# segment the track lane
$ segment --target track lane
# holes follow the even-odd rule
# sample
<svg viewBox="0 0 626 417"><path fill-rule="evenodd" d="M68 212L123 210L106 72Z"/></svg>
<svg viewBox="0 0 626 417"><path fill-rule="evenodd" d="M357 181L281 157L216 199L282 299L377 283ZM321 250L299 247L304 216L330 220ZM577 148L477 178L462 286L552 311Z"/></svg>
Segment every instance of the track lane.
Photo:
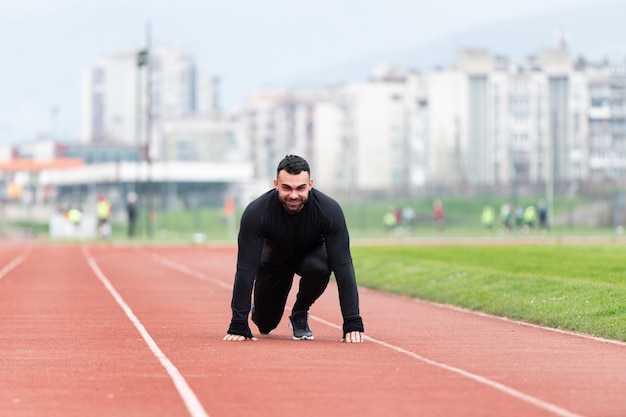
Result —
<svg viewBox="0 0 626 417"><path fill-rule="evenodd" d="M40 246L33 249L20 265L11 270L0 282L0 416L61 416L65 417L106 416L130 417L151 415L172 416L184 415L185 409L165 372L126 317L91 271L78 246Z"/></svg>
<svg viewBox="0 0 626 417"><path fill-rule="evenodd" d="M360 415L372 416L387 413L401 416L419 409L428 415L446 415L451 412L450 397L458 399L466 416L502 416L501 411L508 411L508 415L553 415L539 412L533 406L520 401L512 401L504 395L472 381L430 366L375 344L351 345L339 343L341 332L336 329L318 325L315 343L293 342L284 322L272 335L255 342L228 343L221 340L229 321L230 288L216 283L215 268L209 270L211 275L190 269L182 263L175 267L170 258L164 258L159 249L145 254L144 259L138 254L131 263L122 267L112 254L94 253L94 258L138 316L169 358L174 362L201 400L210 415L242 416L247 415L270 416L304 415L317 416L351 415L358 405ZM207 264L224 263L223 255L204 252ZM480 399L490 395L500 406L488 412ZM134 270L141 265L142 269L131 277L116 280L125 268ZM171 273L164 273L149 262L149 258L166 267ZM178 332L173 323L185 325L180 338L174 337ZM453 392L441 388L450 384L457 387ZM189 256L190 263L199 262L197 255ZM154 309L157 305L161 307L160 313ZM440 389L426 389L437 385ZM197 334L205 334L201 340Z"/></svg>
<svg viewBox="0 0 626 417"><path fill-rule="evenodd" d="M620 388L624 381L626 359L624 346L523 325L488 316L362 289L362 309L369 341L361 345L339 344L341 319L338 306L336 287L332 285L313 307L311 325L317 338L312 342L291 341L285 318L274 333L255 342L228 343L221 340L230 319L229 307L235 255L234 248L185 247L122 248L103 245L90 247L85 263L92 258L168 359L172 362L210 416L337 416L341 415L390 416L422 415L427 416L621 416L626 406ZM111 335L131 331L137 344L130 353L139 353L145 362L150 355L161 379L169 379L127 318L111 321ZM189 415L171 382L164 384L157 398L167 404L156 415ZM152 406L143 391L153 392L154 386L149 378L137 378L133 387L144 400L126 404L128 415L142 415ZM79 318L81 307L87 310L103 303L107 305L101 312L118 318L125 315L110 295L100 291L88 306L70 308ZM469 377L464 372L486 379L539 401L530 401ZM92 406L86 394L76 395L75 409ZM118 362L132 374L137 373L132 364ZM104 358L84 358L88 362L106 362ZM34 410L28 407L12 405L11 410ZM0 278L0 302L5 288ZM60 345L52 345L52 352L62 349ZM75 283L69 279L56 285ZM0 314L8 314L0 303ZM108 374L109 364L100 371ZM113 372L110 378L116 379L120 376ZM5 374L12 377L15 368ZM35 376L41 370L30 370Z"/></svg>
<svg viewBox="0 0 626 417"><path fill-rule="evenodd" d="M626 408L626 398L620 393L626 378L626 344L605 342L591 338L505 320L499 318L435 304L362 289L362 310L369 329L367 333L397 351L405 351L414 357L418 356L437 366L473 379L553 415L568 416L583 415L620 416ZM336 299L336 289L330 288L312 309L314 315L325 315L336 328L341 322ZM542 415L541 411L535 410L531 415ZM225 280L232 281L232 276L224 276Z"/></svg>

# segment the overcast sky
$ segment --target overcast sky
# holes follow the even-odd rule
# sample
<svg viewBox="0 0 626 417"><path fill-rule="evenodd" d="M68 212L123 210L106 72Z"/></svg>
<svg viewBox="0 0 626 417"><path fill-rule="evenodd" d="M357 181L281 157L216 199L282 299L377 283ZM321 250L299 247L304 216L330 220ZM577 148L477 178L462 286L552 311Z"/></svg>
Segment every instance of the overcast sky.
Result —
<svg viewBox="0 0 626 417"><path fill-rule="evenodd" d="M222 91L227 105L232 105L250 88L270 86L282 79L297 79L298 75L336 66L377 52L411 47L466 28L573 6L593 4L595 0L536 0L512 1L490 0L441 0L428 2L416 0L222 0L218 1L180 0L173 1L157 0L0 0L0 49L3 55L0 66L0 145L31 142L38 136L53 134L63 140L76 141L80 131L80 75L96 58L108 55L112 50L144 47L146 39L146 22L150 21L152 44L185 48L193 52L201 69L217 74L223 81Z"/></svg>

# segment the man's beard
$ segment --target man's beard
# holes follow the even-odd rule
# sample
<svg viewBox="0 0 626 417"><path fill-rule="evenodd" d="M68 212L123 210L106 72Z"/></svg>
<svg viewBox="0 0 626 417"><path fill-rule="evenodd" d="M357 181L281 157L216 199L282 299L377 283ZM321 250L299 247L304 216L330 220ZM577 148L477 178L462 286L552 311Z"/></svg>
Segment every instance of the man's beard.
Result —
<svg viewBox="0 0 626 417"><path fill-rule="evenodd" d="M307 201L307 198L304 198L300 197L296 199L290 199L287 197L285 197L282 202L284 208L288 213L293 214L298 213L303 207Z"/></svg>

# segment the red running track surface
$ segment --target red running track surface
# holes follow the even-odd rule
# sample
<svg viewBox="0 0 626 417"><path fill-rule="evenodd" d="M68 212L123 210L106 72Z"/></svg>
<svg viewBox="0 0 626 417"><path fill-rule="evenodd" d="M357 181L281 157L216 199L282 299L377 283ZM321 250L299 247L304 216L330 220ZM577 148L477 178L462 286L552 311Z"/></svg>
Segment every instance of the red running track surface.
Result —
<svg viewBox="0 0 626 417"><path fill-rule="evenodd" d="M341 318L336 287L332 285L312 308L310 322L316 341L292 341L285 317L275 332L256 341L226 342L222 340L229 323L231 290L236 253L233 247L124 247L109 245L42 245L35 243L0 243L0 417L170 416L215 417L247 416L270 417L295 416L425 416L502 417L506 416L621 417L626 415L626 345L533 326L361 288L361 308L368 338L364 344L341 344Z"/></svg>

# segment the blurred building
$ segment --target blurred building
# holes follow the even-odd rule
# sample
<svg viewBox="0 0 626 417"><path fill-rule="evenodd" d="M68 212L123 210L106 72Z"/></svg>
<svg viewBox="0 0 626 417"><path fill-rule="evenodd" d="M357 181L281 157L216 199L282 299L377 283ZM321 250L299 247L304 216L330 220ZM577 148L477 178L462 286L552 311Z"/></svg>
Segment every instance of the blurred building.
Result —
<svg viewBox="0 0 626 417"><path fill-rule="evenodd" d="M584 138L589 161L589 174L592 179L599 180L623 181L626 177L626 63L588 63L581 59L577 63L578 69L587 76L587 88L585 92L585 98L589 104L588 113L588 136Z"/></svg>
<svg viewBox="0 0 626 417"><path fill-rule="evenodd" d="M243 103L238 113L237 118L249 142L251 160L257 177L269 180L274 179L277 162L288 153L310 156L315 140L313 126L313 118L315 106L327 97L329 93L325 88L301 89L290 91L265 90L252 92L248 99Z"/></svg>
<svg viewBox="0 0 626 417"><path fill-rule="evenodd" d="M126 194L133 190L145 206L152 210L213 206L219 206L234 195L247 195L255 182L249 156L248 144L237 122L220 114L219 106L218 81L208 73L197 70L192 54L173 48L155 48L149 51L117 51L96 61L84 74L82 88L82 136L79 143L56 143L52 141L39 141L4 150L6 172L0 177L0 181L10 202L30 205L46 203L59 208L80 203L84 208L95 204L97 195L103 193L110 197L117 208L124 207ZM13 159L54 160L69 159L82 161L82 165L69 168L49 163L24 166L9 161Z"/></svg>
<svg viewBox="0 0 626 417"><path fill-rule="evenodd" d="M415 136L423 140L423 130L419 129L420 124L408 118L407 112L415 102L407 91L412 88L422 94L418 83L409 85L403 80L380 79L364 83L325 87L293 89L286 91L257 91L250 95L241 108L239 119L251 143L251 153L256 175L269 181L274 177L277 163L288 153L299 154L309 159L315 184L328 191L350 195L356 192L377 192L390 189L405 192L408 184L423 178L416 154L424 145L416 145ZM415 114L422 114L414 108Z"/></svg>
<svg viewBox="0 0 626 417"><path fill-rule="evenodd" d="M152 49L148 52L133 50L116 51L105 57L99 59L84 72L82 86L82 125L81 142L86 143L102 143L113 142L129 144L143 144L152 133L147 131L162 122L200 115L206 117L215 116L219 109L218 81L207 73L198 71L192 54L183 50L161 47Z"/></svg>
<svg viewBox="0 0 626 417"><path fill-rule="evenodd" d="M518 184L539 184L549 182L565 183L584 180L587 176L583 137L586 131L585 75L574 71L569 55L565 50L544 51L522 63L516 64L503 57L493 57L485 50L465 50L460 52L455 65L446 70L428 74L430 134L429 141L431 152L429 157L430 167L427 183L450 186L459 185L473 187L514 186Z"/></svg>
<svg viewBox="0 0 626 417"><path fill-rule="evenodd" d="M366 81L333 85L297 87L283 90L252 91L234 115L220 113L218 79L196 69L192 55L177 49L155 48L148 57L144 51L120 51L99 60L85 74L83 89L83 137L81 143L72 145L43 141L1 150L2 159L25 158L37 159L80 158L84 164L71 170L38 170L36 176L13 170L3 178L7 187L22 184L53 191L59 197L89 192L90 198L103 189L115 188L121 196L131 190L143 193L153 192L163 208L192 201L215 204L230 196L238 195L240 205L271 185L277 163L288 153L300 154L310 161L315 186L345 199L372 196L413 196L430 192L491 189L506 193L526 187L564 189L587 183L626 183L626 63L574 61L565 47L541 51L517 63L482 49L461 49L450 66L420 72L397 66L377 66Z"/></svg>
<svg viewBox="0 0 626 417"><path fill-rule="evenodd" d="M411 195L425 189L515 189L519 187L569 187L577 183L626 180L626 64L573 62L566 48L541 51L518 63L481 49L460 50L453 65L427 72L417 72L390 66L376 67L367 82L280 91L260 91L250 95L243 105L240 120L251 142L255 175L273 178L276 164L286 153L300 153L311 161L316 183L325 189L335 192L359 194Z"/></svg>

